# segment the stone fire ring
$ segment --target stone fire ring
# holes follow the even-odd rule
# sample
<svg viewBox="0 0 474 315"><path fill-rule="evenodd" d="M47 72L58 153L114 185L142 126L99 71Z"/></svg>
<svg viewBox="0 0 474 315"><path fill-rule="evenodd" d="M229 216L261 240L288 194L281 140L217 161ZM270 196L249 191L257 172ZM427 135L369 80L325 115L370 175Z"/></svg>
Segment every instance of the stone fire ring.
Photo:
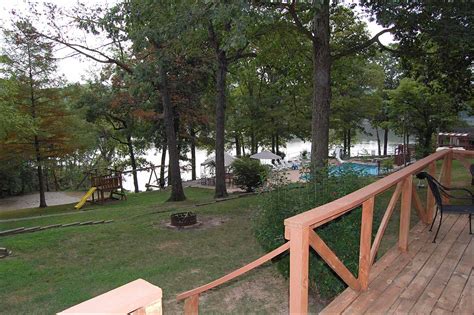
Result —
<svg viewBox="0 0 474 315"><path fill-rule="evenodd" d="M183 212L179 213L175 213L170 215L171 222L165 225L167 226L167 227L175 229L187 229L196 227L202 225L200 224L202 223L197 221L197 216L195 213L191 212Z"/></svg>

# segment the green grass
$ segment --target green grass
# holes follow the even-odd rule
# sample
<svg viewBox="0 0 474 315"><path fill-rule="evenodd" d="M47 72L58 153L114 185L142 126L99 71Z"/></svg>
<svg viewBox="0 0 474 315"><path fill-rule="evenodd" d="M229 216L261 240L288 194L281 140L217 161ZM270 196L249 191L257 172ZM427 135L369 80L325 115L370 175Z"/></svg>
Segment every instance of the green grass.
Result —
<svg viewBox="0 0 474 315"><path fill-rule="evenodd" d="M20 221L0 222L0 230L79 221L114 219L113 223L109 224L52 229L34 233L0 237L0 247L6 247L13 251L13 256L0 260L0 289L1 313L16 314L49 314L57 312L138 278L142 278L162 288L164 293L164 312L169 313L181 312L183 305L174 301L176 294L206 283L242 266L263 254L253 235L252 226L253 215L259 204L259 196L246 197L193 208L194 204L212 200L214 191L189 187L185 192L189 200L179 203L167 203L168 192L149 192L130 195L127 201L89 206L83 211L74 212L71 205L51 207L46 210L30 209L0 213L0 220L22 217ZM271 265L256 270L241 278L203 295L201 299L200 311L213 313L247 313L251 312L278 313L287 312L287 283ZM203 221L214 220L215 226L205 225L198 229L182 231L170 230L165 225L171 212L193 209ZM399 212L395 211L381 246L381 251L385 251L397 241ZM466 187L470 183L470 175L456 161L453 165L453 182ZM391 196L390 190L377 197L377 211L383 211ZM45 216L28 220L27 217L41 214ZM419 196L425 196L426 190L421 188ZM413 225L418 219L413 209Z"/></svg>
<svg viewBox="0 0 474 315"><path fill-rule="evenodd" d="M34 233L0 237L0 246L13 250L13 256L0 260L0 299L2 303L1 312L13 314L54 313L138 278L142 278L161 287L164 293L165 309L173 313L183 306L173 301L176 294L215 279L262 255L262 251L254 239L250 221L258 203L258 196L246 197L195 208L191 205L213 199L213 190L190 188L186 190L188 200L183 203L166 203L168 192L153 192L131 195L127 201L91 207L86 211L60 216L54 216L4 223L0 223L0 230L12 228L92 220L115 219L111 224L52 229ZM220 225L212 226L203 225L200 229L180 231L168 229L164 224L172 211L193 209L203 221L212 220ZM215 302L203 310L218 311L226 294L236 288L229 284L222 292L211 293L209 299ZM36 215L37 208L23 211L21 215ZM275 278L279 277L274 270L264 270ZM243 311L249 306L240 302L242 309L234 309L238 312ZM63 206L63 212L70 212L69 206ZM244 293L242 301L248 298Z"/></svg>

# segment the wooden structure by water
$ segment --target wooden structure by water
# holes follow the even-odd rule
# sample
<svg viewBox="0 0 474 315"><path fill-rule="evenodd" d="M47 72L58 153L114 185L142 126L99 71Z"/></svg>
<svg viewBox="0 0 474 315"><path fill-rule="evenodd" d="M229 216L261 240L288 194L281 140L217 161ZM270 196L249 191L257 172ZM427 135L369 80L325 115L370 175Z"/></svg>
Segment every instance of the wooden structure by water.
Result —
<svg viewBox="0 0 474 315"><path fill-rule="evenodd" d="M126 199L126 195L123 188L122 181L122 172L115 170L107 170L107 174L99 174L96 169L95 172L91 172L90 175L91 187L96 187L96 191L92 195L92 202L99 202L103 203L107 198L112 199L116 199L115 195L121 200Z"/></svg>

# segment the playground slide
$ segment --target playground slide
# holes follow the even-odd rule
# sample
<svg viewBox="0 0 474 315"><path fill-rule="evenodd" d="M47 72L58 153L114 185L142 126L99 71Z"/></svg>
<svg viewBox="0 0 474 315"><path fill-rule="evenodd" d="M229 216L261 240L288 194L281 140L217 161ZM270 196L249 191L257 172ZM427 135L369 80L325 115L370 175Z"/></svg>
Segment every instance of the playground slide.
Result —
<svg viewBox="0 0 474 315"><path fill-rule="evenodd" d="M87 193L83 196L79 203L75 205L75 208L78 209L82 208L83 206L86 202L89 197L95 192L97 188L95 187L91 187Z"/></svg>

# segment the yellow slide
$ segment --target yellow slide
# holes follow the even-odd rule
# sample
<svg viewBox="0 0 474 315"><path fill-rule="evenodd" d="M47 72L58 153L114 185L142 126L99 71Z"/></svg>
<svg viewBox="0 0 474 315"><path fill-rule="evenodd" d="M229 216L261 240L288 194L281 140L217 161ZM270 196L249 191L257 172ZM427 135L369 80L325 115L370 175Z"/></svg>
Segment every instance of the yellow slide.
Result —
<svg viewBox="0 0 474 315"><path fill-rule="evenodd" d="M78 209L82 208L83 206L86 202L89 197L95 192L97 188L95 187L91 187L87 193L85 194L77 205L75 205L75 208Z"/></svg>

